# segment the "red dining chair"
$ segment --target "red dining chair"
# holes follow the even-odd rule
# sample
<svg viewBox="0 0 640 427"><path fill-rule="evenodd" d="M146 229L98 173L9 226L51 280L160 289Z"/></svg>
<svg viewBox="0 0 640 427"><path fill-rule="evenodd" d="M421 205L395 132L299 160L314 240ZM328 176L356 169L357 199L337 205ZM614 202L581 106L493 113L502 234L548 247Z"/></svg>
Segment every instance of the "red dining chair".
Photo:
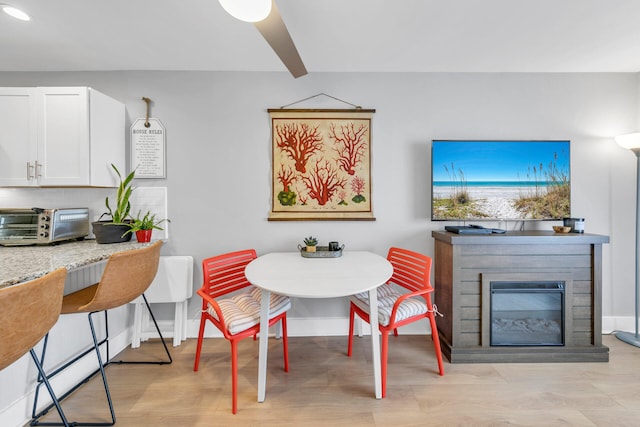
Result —
<svg viewBox="0 0 640 427"><path fill-rule="evenodd" d="M377 288L378 304L379 329L382 336L382 358L381 363L382 375L382 397L386 396L386 386L388 351L388 336L391 330L397 336L397 328L425 318L429 319L432 333L432 337L438 362L439 375L444 375L444 370L440 343L434 315L438 312L434 307L431 300L431 294L434 290L430 283L431 258L422 254L403 249L393 247L389 249L387 258L393 267L393 274L387 283ZM370 324L369 314L370 310L368 292L364 292L350 297L350 318L348 348L348 356L351 357L352 353L354 322L356 314L363 320Z"/></svg>
<svg viewBox="0 0 640 427"><path fill-rule="evenodd" d="M246 278L244 271L246 266L257 257L255 250L249 249L216 256L202 260L203 278L203 285L197 292L203 299L200 325L194 367L194 371L198 371L205 327L207 320L223 333L224 338L230 341L231 347L232 377L232 413L237 414L237 350L238 342L246 337L255 336L260 330L260 320L261 290L251 285ZM284 353L284 370L288 373L288 348L286 322L286 311L292 306L289 297L271 293L270 300L270 312L269 327L281 321Z"/></svg>

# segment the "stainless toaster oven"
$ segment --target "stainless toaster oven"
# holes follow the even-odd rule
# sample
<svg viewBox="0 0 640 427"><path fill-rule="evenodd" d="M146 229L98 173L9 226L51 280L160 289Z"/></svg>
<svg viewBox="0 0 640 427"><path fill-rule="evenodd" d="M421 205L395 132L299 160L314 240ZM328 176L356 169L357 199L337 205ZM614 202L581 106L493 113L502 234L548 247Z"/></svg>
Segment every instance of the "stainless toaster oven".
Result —
<svg viewBox="0 0 640 427"><path fill-rule="evenodd" d="M0 245L8 246L50 244L68 240L81 240L89 234L89 208L72 208L50 209L35 208L27 209L12 209L0 208Z"/></svg>

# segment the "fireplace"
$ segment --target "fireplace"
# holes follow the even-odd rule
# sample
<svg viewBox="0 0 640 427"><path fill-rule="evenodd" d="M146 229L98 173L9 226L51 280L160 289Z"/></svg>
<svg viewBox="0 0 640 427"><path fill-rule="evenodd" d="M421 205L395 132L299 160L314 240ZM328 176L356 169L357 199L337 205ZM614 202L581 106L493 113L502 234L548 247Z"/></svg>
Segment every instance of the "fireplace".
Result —
<svg viewBox="0 0 640 427"><path fill-rule="evenodd" d="M543 346L564 345L564 311L565 303L564 299L565 285L564 281L533 281L513 282L491 281L490 286L490 346Z"/></svg>
<svg viewBox="0 0 640 427"><path fill-rule="evenodd" d="M488 235L460 235L444 231L431 231L434 238L434 272L435 302L443 316L436 319L443 355L453 363L502 363L559 362L608 362L608 348L602 344L602 245L609 242L607 236L574 233L562 234L544 231L530 230ZM498 322L505 328L498 329Z"/></svg>
<svg viewBox="0 0 640 427"><path fill-rule="evenodd" d="M481 324L482 334L482 347L526 347L565 346L570 340L572 306L567 302L572 300L573 279L570 273L560 272L539 272L525 273L519 272L497 273L487 273L482 275L482 298L481 302L482 318Z"/></svg>

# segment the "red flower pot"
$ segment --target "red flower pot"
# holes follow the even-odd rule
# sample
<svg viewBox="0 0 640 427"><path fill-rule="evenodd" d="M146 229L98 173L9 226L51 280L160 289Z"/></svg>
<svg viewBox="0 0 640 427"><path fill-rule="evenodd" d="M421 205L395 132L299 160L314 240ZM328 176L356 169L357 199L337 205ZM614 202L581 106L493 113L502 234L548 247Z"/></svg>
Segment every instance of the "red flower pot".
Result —
<svg viewBox="0 0 640 427"><path fill-rule="evenodd" d="M135 232L136 234L137 241L141 243L148 242L150 242L152 233L151 229L147 230L139 230Z"/></svg>

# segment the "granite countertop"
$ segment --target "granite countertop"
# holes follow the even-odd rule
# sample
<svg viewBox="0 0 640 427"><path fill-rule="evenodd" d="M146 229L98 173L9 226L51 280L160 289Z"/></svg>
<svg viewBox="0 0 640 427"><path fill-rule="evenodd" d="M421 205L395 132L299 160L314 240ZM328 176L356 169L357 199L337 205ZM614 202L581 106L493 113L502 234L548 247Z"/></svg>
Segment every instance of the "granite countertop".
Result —
<svg viewBox="0 0 640 427"><path fill-rule="evenodd" d="M67 242L50 246L0 246L0 288L35 279L61 267L71 270L109 258L113 253L145 247L153 243L139 243L135 241L131 242L110 244L99 244L94 240Z"/></svg>

